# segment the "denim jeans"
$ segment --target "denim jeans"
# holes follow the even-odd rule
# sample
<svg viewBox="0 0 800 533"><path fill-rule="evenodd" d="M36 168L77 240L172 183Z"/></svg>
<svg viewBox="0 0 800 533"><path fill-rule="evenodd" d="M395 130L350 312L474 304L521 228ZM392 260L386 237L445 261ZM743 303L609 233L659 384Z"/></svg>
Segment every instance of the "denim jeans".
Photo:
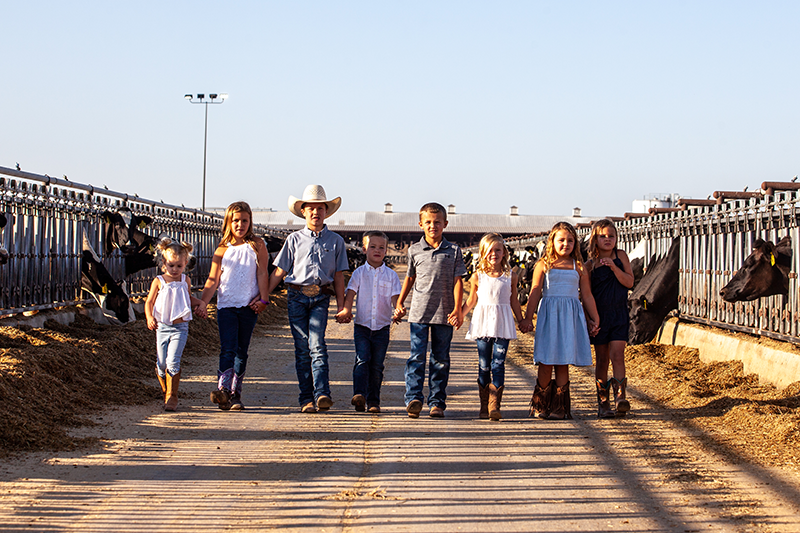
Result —
<svg viewBox="0 0 800 533"><path fill-rule="evenodd" d="M479 359L478 384L482 387L486 387L491 381L497 389L504 385L504 378L505 370L504 365L509 343L509 339L494 338L480 338L476 340Z"/></svg>
<svg viewBox="0 0 800 533"><path fill-rule="evenodd" d="M428 339L430 330L431 343L429 377L429 387L428 406L446 408L446 388L449 376L450 358L450 346L453 333L453 327L449 325L414 323L410 322L410 348L411 354L406 364L405 373L405 381L406 387L405 400L406 406L413 400L424 400L423 391Z"/></svg>
<svg viewBox="0 0 800 533"><path fill-rule="evenodd" d="M368 406L380 406L380 390L383 377L384 363L390 338L390 324L376 331L364 326L354 324L354 340L356 356L353 372L353 389L354 395L359 394L365 396Z"/></svg>
<svg viewBox="0 0 800 533"><path fill-rule="evenodd" d="M157 371L159 376L165 377L167 371L169 375L174 376L180 372L180 362L183 351L188 338L188 322L183 322L173 325L168 325L160 322L156 331L157 351Z"/></svg>
<svg viewBox="0 0 800 533"><path fill-rule="evenodd" d="M323 395L330 397L328 357L325 334L327 324L330 295L320 294L313 297L307 296L298 291L288 290L288 316L295 347L295 365L299 388L299 402L301 406L313 401Z"/></svg>
<svg viewBox="0 0 800 533"><path fill-rule="evenodd" d="M218 308L217 317L220 339L220 351L218 375L219 379L218 388L240 393L242 380L246 370L249 344L258 316L249 306L236 308Z"/></svg>

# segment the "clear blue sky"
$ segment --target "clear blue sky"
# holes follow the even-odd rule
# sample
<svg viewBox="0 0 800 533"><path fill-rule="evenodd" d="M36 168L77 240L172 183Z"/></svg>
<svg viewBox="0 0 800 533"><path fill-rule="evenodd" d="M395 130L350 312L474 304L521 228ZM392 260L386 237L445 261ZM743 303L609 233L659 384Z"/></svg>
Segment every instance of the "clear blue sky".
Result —
<svg viewBox="0 0 800 533"><path fill-rule="evenodd" d="M204 107L184 101L184 93L229 93L229 101L209 108L207 206L221 206L243 198L253 206L284 209L288 195L300 196L306 183L323 183L330 196L343 196L343 210L381 210L387 201L398 211L414 211L427 200L456 205L461 213L506 213L513 203L524 214L568 215L576 205L589 215L616 215L630 210L632 200L654 192L704 198L715 190L756 189L763 180L788 180L800 172L800 2L651 1L435 1L32 2L3 2L0 97L0 165L44 173L176 204L201 205Z"/></svg>

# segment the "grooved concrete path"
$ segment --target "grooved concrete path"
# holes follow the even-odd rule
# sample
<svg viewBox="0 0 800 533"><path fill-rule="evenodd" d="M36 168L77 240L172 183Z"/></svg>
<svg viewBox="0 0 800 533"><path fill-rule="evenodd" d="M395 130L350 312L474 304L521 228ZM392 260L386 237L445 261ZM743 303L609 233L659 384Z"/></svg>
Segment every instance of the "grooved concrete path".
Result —
<svg viewBox="0 0 800 533"><path fill-rule="evenodd" d="M699 439L674 424L664 412L633 395L633 417L601 422L594 417L592 378L585 369L572 372L575 421L544 421L527 418L533 367L507 365L507 390L503 405L506 419L498 423L477 419L476 348L463 338L466 327L457 333L453 344L447 415L445 420L407 418L403 405L403 370L408 348L408 324L394 327L382 397L383 414L355 413L351 406L352 326L330 323L328 335L334 408L326 414L303 415L298 410L292 339L285 325L253 339L245 389L246 412L221 412L207 401L216 367L216 360L197 360L186 365L179 413L163 413L157 404L109 411L98 415L98 426L83 432L107 439L104 446L81 452L30 455L0 463L0 531L114 531L169 532L286 530L324 532L537 531L800 531L798 487L783 480L777 472L732 465L704 449Z"/></svg>

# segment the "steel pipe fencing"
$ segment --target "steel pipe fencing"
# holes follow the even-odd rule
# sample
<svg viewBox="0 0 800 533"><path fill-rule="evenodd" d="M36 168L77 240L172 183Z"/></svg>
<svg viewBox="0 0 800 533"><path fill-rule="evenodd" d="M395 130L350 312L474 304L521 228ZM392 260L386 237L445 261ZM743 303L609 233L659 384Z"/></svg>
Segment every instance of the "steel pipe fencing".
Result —
<svg viewBox="0 0 800 533"><path fill-rule="evenodd" d="M106 224L101 213L126 208L136 215L152 217L152 223L140 231L155 237L163 234L192 244L197 262L195 269L189 274L196 289L202 287L210 269L211 259L220 239L222 216L199 210L166 204L67 180L0 167L0 212L7 217L7 224L0 232L0 244L9 251L9 262L0 267L0 316L90 302L94 301L81 287L81 261L84 235L113 278L126 281L129 296L146 295L157 268L148 268L125 277L125 259L118 248L106 256ZM257 224L254 229L261 235L285 236L286 232Z"/></svg>

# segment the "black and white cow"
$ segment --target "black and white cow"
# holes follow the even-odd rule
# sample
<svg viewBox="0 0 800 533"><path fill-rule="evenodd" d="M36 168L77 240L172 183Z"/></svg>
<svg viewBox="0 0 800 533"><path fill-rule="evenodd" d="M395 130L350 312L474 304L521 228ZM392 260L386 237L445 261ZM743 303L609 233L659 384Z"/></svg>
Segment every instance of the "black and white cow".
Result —
<svg viewBox="0 0 800 533"><path fill-rule="evenodd" d="M106 221L105 250L106 255L110 255L114 248L120 248L125 261L125 271L126 277L141 270L156 266L155 248L160 238L148 235L141 231L148 225L152 223L152 218L147 216L141 216L134 214L126 207L116 212L106 211L101 214ZM187 271L193 270L194 262L187 266Z"/></svg>
<svg viewBox="0 0 800 533"><path fill-rule="evenodd" d="M752 252L745 260L741 268L735 273L731 279L720 291L721 296L726 302L751 301L761 297L776 295L788 295L789 289L789 273L791 269L792 249L791 239L787 236L780 240L777 244L759 239L754 242Z"/></svg>
<svg viewBox="0 0 800 533"><path fill-rule="evenodd" d="M118 282L111 276L102 263L84 234L83 241L81 263L81 287L92 295L100 307L103 313L112 323L119 324L135 321L135 314L126 290L125 281Z"/></svg>
<svg viewBox="0 0 800 533"><path fill-rule="evenodd" d="M663 321L671 311L678 308L679 296L678 270L680 255L680 239L675 236L667 254L652 261L647 270L639 282L634 288L628 300L630 322L629 331L629 344L633 345L649 342L654 338Z"/></svg>
<svg viewBox="0 0 800 533"><path fill-rule="evenodd" d="M10 255L6 248L2 245L2 241L0 241L0 265L4 265L8 262ZM0 213L0 231L7 225L7 220L6 216L2 213ZM2 236L2 232L0 232L0 236Z"/></svg>

